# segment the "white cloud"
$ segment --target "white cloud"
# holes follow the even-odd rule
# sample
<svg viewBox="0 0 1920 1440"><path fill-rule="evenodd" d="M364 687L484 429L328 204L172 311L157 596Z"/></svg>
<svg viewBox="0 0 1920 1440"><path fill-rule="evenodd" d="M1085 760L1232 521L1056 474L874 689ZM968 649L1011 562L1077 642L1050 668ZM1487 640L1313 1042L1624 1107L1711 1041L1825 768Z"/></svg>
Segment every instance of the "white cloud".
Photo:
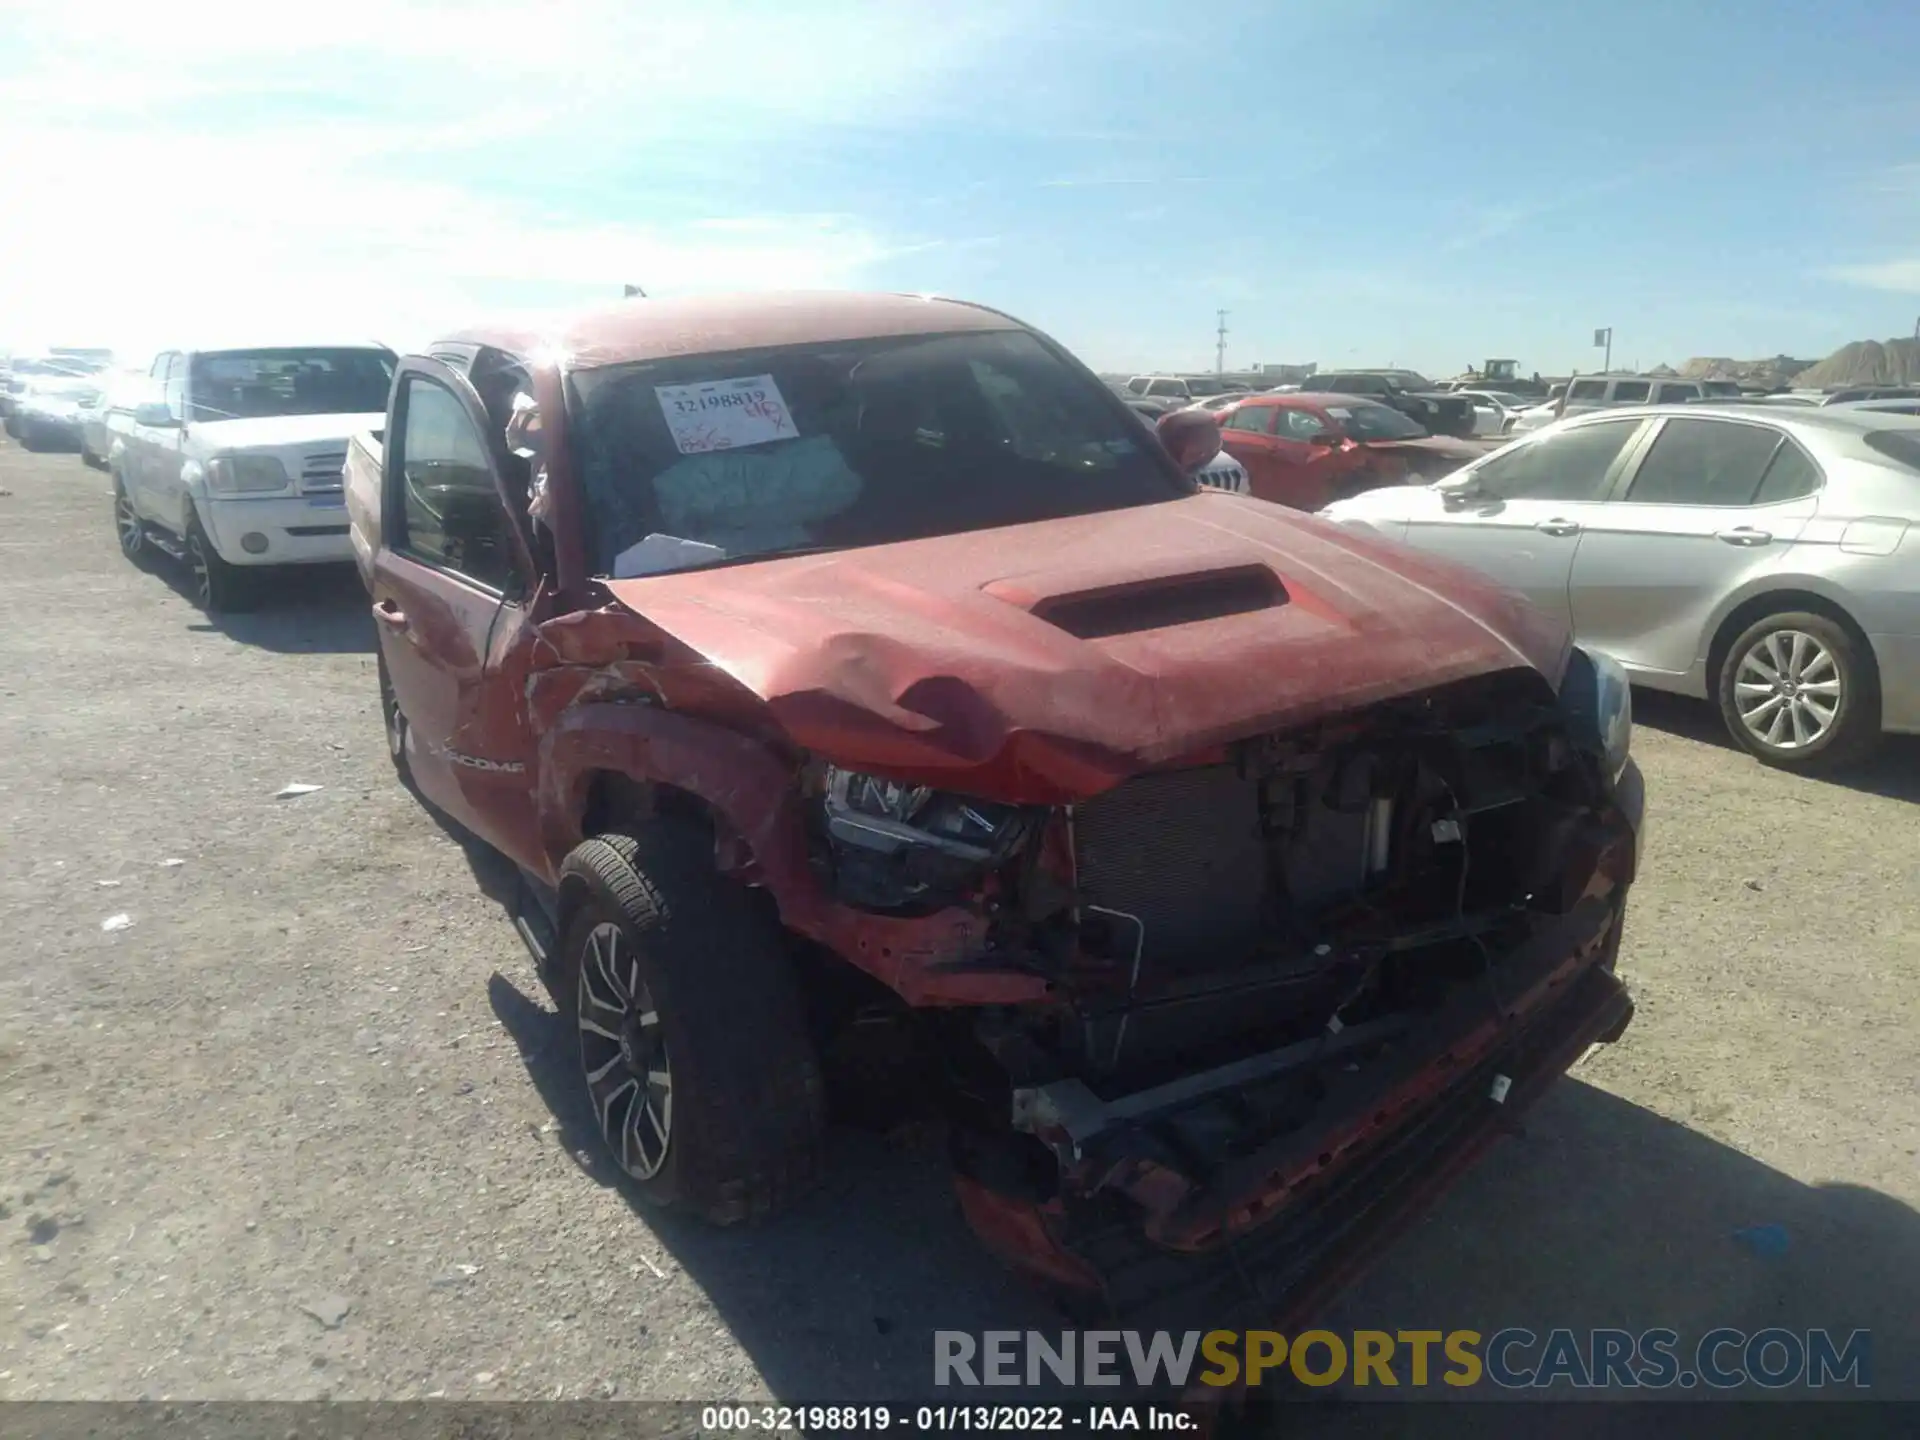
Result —
<svg viewBox="0 0 1920 1440"><path fill-rule="evenodd" d="M1821 273L1829 278L1864 287L1906 294L1920 294L1920 256L1879 262L1832 267Z"/></svg>
<svg viewBox="0 0 1920 1440"><path fill-rule="evenodd" d="M12 0L0 25L0 133L7 135L9 208L0 274L0 344L109 343L135 350L184 334L302 327L410 338L502 308L613 298L629 280L659 295L704 290L858 285L880 259L928 239L885 234L857 214L784 212L738 199L816 138L823 144L837 129L927 118L964 99L959 77L1003 40L1014 12L976 5L958 14L899 3L817 12L764 2L644 8L609 0L427 2L332 0L322 9L290 10L237 0L177 0L159 17L143 0ZM671 180L670 192L606 179L638 164ZM557 177L570 203L551 201Z"/></svg>

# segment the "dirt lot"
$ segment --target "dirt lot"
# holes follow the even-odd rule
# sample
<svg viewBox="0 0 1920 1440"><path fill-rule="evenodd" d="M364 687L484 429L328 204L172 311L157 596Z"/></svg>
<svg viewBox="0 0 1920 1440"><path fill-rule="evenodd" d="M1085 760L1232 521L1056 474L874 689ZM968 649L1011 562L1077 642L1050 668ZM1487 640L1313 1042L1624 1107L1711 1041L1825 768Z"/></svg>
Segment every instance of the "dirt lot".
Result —
<svg viewBox="0 0 1920 1440"><path fill-rule="evenodd" d="M352 576L305 576L264 613L209 625L166 568L135 570L115 550L105 481L70 455L30 456L7 444L0 460L0 898L9 950L0 981L0 1397L868 1397L925 1393L933 1329L1061 1324L985 1263L956 1216L937 1148L840 1134L827 1192L773 1228L723 1234L647 1217L613 1185L581 1122L547 999L501 907L501 868L452 837L393 780L382 746L367 607ZM1338 1325L1465 1326L1873 1327L1875 1390L1920 1394L1920 874L1920 745L1899 742L1851 785L1780 776L1725 748L1703 707L1645 700L1637 748L1651 791L1654 828L1621 962L1642 1007L1625 1043L1593 1056L1341 1304ZM1784 1254L1740 1242L1738 1230L1784 1226ZM290 780L325 787L298 800L272 798Z"/></svg>

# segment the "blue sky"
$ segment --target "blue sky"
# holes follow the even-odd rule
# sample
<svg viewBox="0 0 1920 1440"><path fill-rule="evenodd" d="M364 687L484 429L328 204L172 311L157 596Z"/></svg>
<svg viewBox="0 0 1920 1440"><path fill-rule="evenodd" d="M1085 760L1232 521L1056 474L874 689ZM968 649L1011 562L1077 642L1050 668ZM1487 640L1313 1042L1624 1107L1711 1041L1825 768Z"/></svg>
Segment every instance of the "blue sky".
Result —
<svg viewBox="0 0 1920 1440"><path fill-rule="evenodd" d="M1447 374L1490 354L1546 371L1599 364L1592 328L1614 326L1616 363L1678 363L1693 354L1821 356L1848 340L1911 333L1920 305L1920 7L1899 0L1448 3L1353 0L1176 6L1120 0L854 4L473 0L447 5L341 0L310 9L228 1L10 0L0 18L0 130L9 216L0 230L0 344L111 343L133 349L211 333L373 333L405 346L478 313L590 302L633 280L660 294L734 288L853 286L951 293L1003 307L1051 332L1102 369L1211 366L1215 309L1229 309L1228 362L1395 363Z"/></svg>

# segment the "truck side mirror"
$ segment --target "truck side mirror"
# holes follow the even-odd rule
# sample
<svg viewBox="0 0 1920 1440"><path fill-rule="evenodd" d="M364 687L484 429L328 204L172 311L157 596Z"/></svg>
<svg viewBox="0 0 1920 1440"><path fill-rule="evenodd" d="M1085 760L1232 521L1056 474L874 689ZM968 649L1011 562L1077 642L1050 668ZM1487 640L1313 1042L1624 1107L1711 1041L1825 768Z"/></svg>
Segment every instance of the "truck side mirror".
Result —
<svg viewBox="0 0 1920 1440"><path fill-rule="evenodd" d="M1156 431L1161 442L1184 474L1192 475L1216 457L1221 451L1221 434L1217 419L1209 412L1198 409L1174 410L1157 421Z"/></svg>

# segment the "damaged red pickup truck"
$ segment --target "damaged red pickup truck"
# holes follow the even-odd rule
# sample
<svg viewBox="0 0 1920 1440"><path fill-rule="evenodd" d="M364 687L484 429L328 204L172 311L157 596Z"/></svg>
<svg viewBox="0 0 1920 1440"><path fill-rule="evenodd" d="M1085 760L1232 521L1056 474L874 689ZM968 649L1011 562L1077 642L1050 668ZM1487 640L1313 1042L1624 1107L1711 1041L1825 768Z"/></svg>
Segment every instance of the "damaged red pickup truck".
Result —
<svg viewBox="0 0 1920 1440"><path fill-rule="evenodd" d="M521 926L578 1037L581 1076L608 1146L644 1197L730 1222L773 1213L814 1176L831 1096L858 1110L924 1085L944 1108L962 1207L986 1243L1036 1277L1113 1306L1228 1279L1275 1312L1338 1283L1592 1043L1619 1037L1633 1009L1613 970L1643 811L1624 677L1507 592L1442 562L1186 478L1219 449L1211 419L1169 415L1158 443L1092 373L1044 336L988 308L920 297L765 296L627 303L545 330L472 330L400 364L385 430L352 443L346 486L356 552L378 622L382 697L394 761L424 797L513 859L526 879Z"/></svg>

